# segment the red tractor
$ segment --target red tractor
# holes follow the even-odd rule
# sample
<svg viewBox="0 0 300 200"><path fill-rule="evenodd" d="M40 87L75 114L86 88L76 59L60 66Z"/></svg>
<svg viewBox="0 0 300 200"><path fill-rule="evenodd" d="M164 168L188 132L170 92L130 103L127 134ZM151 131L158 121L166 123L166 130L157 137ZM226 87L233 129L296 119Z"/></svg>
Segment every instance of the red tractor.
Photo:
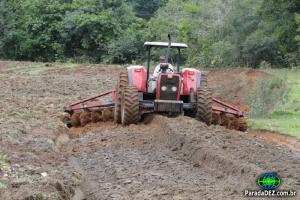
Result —
<svg viewBox="0 0 300 200"><path fill-rule="evenodd" d="M91 98L85 99L65 107L65 111L71 115L70 119L66 120L69 127L74 126L84 125L90 122L105 121L109 118L109 115L113 116L115 122L123 125L127 125L137 123L141 120L142 115L148 113L159 113L171 116L181 115L183 114L192 117L209 125L213 123L242 131L246 130L246 121L244 117L244 113L230 105L213 98L205 77L204 73L196 69L190 68L184 68L180 70L179 62L180 64L181 49L189 47L185 44L181 43L174 43L168 42L146 42L144 45L148 51L147 68L140 66L129 66L126 71L120 73L116 89L103 93ZM166 60L168 61L171 49L178 49L177 69L176 72L167 72L168 62L160 64L160 72L157 78L150 77L150 71L151 51L154 47L159 48L167 48L167 53ZM104 103L100 102L98 98L108 94L112 94L111 100ZM83 110L85 112L78 112Z"/></svg>

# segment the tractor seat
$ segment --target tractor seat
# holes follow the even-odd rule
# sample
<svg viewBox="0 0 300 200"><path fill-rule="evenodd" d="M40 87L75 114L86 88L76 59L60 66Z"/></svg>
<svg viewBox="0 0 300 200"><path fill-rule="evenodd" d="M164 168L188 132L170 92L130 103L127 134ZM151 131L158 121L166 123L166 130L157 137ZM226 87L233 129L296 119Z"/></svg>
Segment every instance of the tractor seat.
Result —
<svg viewBox="0 0 300 200"><path fill-rule="evenodd" d="M148 81L148 92L151 93L155 93L156 91L156 81L157 81L152 75Z"/></svg>

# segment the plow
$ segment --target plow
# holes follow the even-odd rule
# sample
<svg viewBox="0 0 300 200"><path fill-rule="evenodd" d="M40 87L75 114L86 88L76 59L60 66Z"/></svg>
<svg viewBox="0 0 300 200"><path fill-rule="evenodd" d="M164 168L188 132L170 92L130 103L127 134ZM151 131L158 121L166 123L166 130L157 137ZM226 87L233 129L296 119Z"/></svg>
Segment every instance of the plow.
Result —
<svg viewBox="0 0 300 200"><path fill-rule="evenodd" d="M183 43L172 43L169 35L169 42L145 42L144 46L146 47L148 55L147 64L147 69L143 66L130 66L119 74L115 89L100 93L92 97L80 100L74 103L69 104L64 107L64 111L68 113L69 117L65 118L64 121L68 127L77 127L84 126L90 123L94 123L110 121L124 125L136 124L141 121L143 115L150 113L157 113L168 116L174 116L183 115L191 117L210 125L212 124L224 126L228 128L243 131L247 130L247 124L245 114L234 106L212 97L212 93L209 87L205 73L193 68L184 68L180 70L180 62L181 50L189 47ZM150 75L151 50L154 48L167 48L166 62L160 63L158 67L160 73L156 77ZM177 64L177 70L173 69L168 61L171 49L178 49Z"/></svg>

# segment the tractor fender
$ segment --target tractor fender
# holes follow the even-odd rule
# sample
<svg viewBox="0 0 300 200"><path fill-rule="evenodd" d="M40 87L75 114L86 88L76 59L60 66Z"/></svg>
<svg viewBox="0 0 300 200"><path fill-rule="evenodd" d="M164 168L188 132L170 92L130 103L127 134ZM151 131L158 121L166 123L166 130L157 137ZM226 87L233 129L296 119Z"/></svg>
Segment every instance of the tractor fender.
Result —
<svg viewBox="0 0 300 200"><path fill-rule="evenodd" d="M200 84L202 76L202 74L199 70L191 68L185 68L182 70L183 84L183 95L189 95L192 88L195 93L199 87L200 89Z"/></svg>
<svg viewBox="0 0 300 200"><path fill-rule="evenodd" d="M129 86L135 86L138 90L140 92L146 92L147 74L147 73L146 69L142 66L130 66L127 68L128 74L128 82Z"/></svg>

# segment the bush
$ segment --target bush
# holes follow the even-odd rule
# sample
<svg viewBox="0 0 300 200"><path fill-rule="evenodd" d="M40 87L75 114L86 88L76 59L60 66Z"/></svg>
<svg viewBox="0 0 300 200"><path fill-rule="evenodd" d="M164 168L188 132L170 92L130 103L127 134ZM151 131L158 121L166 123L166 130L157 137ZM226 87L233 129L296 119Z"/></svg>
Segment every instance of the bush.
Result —
<svg viewBox="0 0 300 200"><path fill-rule="evenodd" d="M265 116L268 112L273 110L277 104L282 103L283 103L284 100L287 93L287 84L285 80L277 77L269 76L271 77L266 77L256 82L256 83L253 87L252 91L248 94L246 96L250 106L250 112L249 110L250 117L258 117Z"/></svg>

